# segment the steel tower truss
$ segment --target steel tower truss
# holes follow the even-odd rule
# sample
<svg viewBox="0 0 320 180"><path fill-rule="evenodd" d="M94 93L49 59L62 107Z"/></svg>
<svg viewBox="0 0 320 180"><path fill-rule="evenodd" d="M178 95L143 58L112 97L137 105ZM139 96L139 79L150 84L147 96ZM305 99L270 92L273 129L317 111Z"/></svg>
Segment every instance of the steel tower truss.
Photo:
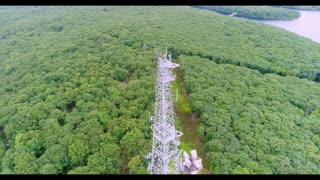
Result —
<svg viewBox="0 0 320 180"><path fill-rule="evenodd" d="M158 57L157 70L156 95L154 116L149 119L154 123L151 127L153 132L153 139L152 152L146 156L151 159L148 168L151 174L179 174L181 163L180 157L181 151L179 151L178 147L180 143L179 138L183 134L175 129L174 114L174 109L172 91L172 81L176 80L171 70L179 66L179 64L171 63L171 55L166 53L162 57L160 52L156 51L157 57Z"/></svg>

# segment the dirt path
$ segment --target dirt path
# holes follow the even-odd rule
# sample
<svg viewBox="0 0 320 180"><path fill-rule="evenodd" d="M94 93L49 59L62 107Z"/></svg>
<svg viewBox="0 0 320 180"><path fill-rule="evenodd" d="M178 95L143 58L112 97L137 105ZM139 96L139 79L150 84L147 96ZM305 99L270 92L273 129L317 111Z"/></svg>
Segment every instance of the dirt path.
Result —
<svg viewBox="0 0 320 180"><path fill-rule="evenodd" d="M210 169L209 163L206 158L202 150L204 143L204 137L199 134L198 129L198 118L197 114L192 112L191 105L191 100L185 88L184 80L180 71L180 68L176 68L175 71L176 75L176 79L173 84L173 94L176 93L176 89L178 89L178 99L175 103L175 112L180 124L183 134L180 139L181 143L181 148L187 152L190 152L190 150L196 149L199 157L201 156L204 170L200 171L200 174L208 174ZM174 96L176 99L175 95Z"/></svg>

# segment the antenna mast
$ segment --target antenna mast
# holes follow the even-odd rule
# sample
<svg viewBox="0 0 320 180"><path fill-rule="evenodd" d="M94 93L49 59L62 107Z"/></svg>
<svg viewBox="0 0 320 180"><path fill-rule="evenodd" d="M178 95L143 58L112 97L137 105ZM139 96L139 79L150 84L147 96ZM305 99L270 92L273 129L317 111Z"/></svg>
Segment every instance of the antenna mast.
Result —
<svg viewBox="0 0 320 180"><path fill-rule="evenodd" d="M197 174L202 167L202 160L197 155L196 150L191 151L191 157L184 151L184 161L180 159L182 151L178 149L180 143L179 139L182 134L183 133L175 129L174 113L173 96L171 91L172 89L172 83L170 83L176 79L171 70L181 65L171 62L171 55L167 53L167 47L166 49L166 53L164 54L155 49L154 51L156 54L158 59L157 68L157 79L155 91L156 91L155 109L154 116L150 116L150 120L153 124L151 128L153 132L153 137L152 152L145 157L152 160L147 167L151 174L179 174L180 172L188 174ZM178 97L176 94L176 101Z"/></svg>
<svg viewBox="0 0 320 180"><path fill-rule="evenodd" d="M153 139L152 152L146 156L152 160L149 164L148 169L152 174L179 174L179 172L181 165L180 157L181 151L179 151L178 147L180 143L179 138L183 134L175 129L173 97L171 92L172 86L171 82L175 80L175 76L173 75L172 70L180 65L173 63L167 59L167 49L165 54L161 56L162 53L156 51L158 56L157 73L156 97L155 104L155 112L152 118L153 123L152 127L153 133Z"/></svg>

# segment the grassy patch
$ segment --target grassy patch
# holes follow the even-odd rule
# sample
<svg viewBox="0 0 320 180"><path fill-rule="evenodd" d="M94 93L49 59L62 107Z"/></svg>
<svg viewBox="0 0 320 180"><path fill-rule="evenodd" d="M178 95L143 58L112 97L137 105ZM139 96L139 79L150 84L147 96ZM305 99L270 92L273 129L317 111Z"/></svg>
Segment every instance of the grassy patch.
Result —
<svg viewBox="0 0 320 180"><path fill-rule="evenodd" d="M176 128L183 133L180 139L180 148L188 153L192 150L197 150L198 156L202 158L203 166L203 170L199 171L199 174L207 174L211 173L206 169L210 169L209 163L205 158L205 156L202 151L203 143L201 139L203 137L200 135L203 130L203 125L198 124L198 117L192 112L191 105L191 100L186 91L184 87L184 82L181 74L178 69L175 69L176 75L176 79L173 83L173 91L174 103L176 115L175 120L176 118ZM176 94L176 90L178 90L178 99Z"/></svg>
<svg viewBox="0 0 320 180"><path fill-rule="evenodd" d="M180 146L180 147L182 150L188 152L186 153L190 153L190 151L194 149L192 145L190 143L181 141Z"/></svg>
<svg viewBox="0 0 320 180"><path fill-rule="evenodd" d="M190 99L186 96L183 95L183 89L181 85L179 84L181 80L180 81L180 77L177 76L176 82L175 80L173 83L173 89L175 105L176 111L185 113L189 114L193 113L192 112L190 104ZM176 99L176 93L178 89L178 99Z"/></svg>

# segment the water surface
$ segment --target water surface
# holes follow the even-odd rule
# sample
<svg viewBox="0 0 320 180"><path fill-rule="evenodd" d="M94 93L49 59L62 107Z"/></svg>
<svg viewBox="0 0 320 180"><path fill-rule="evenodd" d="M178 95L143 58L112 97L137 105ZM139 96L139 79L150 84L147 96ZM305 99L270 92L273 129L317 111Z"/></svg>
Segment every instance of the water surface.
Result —
<svg viewBox="0 0 320 180"><path fill-rule="evenodd" d="M300 18L293 20L256 20L258 21L267 24L279 27L295 33L299 35L310 39L316 42L320 43L320 11L299 11L301 14Z"/></svg>

